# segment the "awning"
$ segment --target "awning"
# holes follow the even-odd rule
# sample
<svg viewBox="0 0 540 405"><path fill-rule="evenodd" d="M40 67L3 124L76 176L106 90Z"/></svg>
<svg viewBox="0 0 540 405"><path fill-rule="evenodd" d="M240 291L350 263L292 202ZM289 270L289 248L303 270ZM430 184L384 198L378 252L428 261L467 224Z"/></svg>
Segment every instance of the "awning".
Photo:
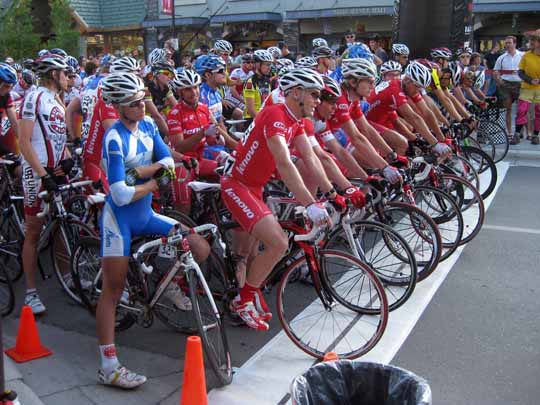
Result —
<svg viewBox="0 0 540 405"><path fill-rule="evenodd" d="M477 2L473 3L473 13L494 13L523 12L540 11L540 1L525 1L523 2L503 2L481 3Z"/></svg>
<svg viewBox="0 0 540 405"><path fill-rule="evenodd" d="M353 16L388 16L393 15L394 7L388 6L382 6L378 7L357 7L339 8L315 10L286 11L286 15L287 19L310 19L334 17Z"/></svg>
<svg viewBox="0 0 540 405"><path fill-rule="evenodd" d="M188 25L203 25L208 22L208 18L204 17L179 17L175 19L175 26ZM155 27L163 27L172 26L172 18L165 18L167 19L147 20L143 21L142 25L144 28Z"/></svg>
<svg viewBox="0 0 540 405"><path fill-rule="evenodd" d="M218 15L211 17L211 23L221 23L244 22L272 21L278 22L282 21L282 16L280 13L262 12L256 13L236 14Z"/></svg>

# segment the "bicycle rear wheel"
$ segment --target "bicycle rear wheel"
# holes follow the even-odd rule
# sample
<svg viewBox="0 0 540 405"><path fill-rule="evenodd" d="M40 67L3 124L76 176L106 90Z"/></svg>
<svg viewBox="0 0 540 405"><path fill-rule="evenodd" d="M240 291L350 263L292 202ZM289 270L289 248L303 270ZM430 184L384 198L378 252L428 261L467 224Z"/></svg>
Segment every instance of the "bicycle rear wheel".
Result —
<svg viewBox="0 0 540 405"><path fill-rule="evenodd" d="M465 157L478 173L480 178L480 187L476 187L480 193L483 199L486 199L493 191L496 185L498 177L497 168L492 158L482 150L474 147L462 147L462 151ZM476 183L470 182L474 185Z"/></svg>
<svg viewBox="0 0 540 405"><path fill-rule="evenodd" d="M209 288L202 274L195 269L191 269L186 274L188 281L193 309L193 314L197 324L199 332L204 348L204 353L221 385L229 385L232 381L232 364L230 351L223 321L219 313L219 311L211 293L209 294Z"/></svg>
<svg viewBox="0 0 540 405"><path fill-rule="evenodd" d="M5 268L0 268L0 278L3 280L0 284L0 314L4 317L10 314L13 310L15 302L15 298L14 293L12 282L9 275L7 273Z"/></svg>
<svg viewBox="0 0 540 405"><path fill-rule="evenodd" d="M305 257L298 258L285 269L280 282L277 297L277 308L280 321L285 332L294 344L310 356L320 359L329 351L336 352L340 358L354 359L370 351L382 337L388 321L388 305L383 287L374 272L367 266L356 258L346 253L338 251L323 250L317 255L325 265L347 270L353 268L362 280L363 288L354 295L354 305L362 310L362 312L352 310L351 299L345 302L341 299L343 290L349 290L346 280L348 275L342 276L335 272L321 276L329 278L321 283L320 275L326 271L312 271L313 285L303 281L303 270L307 264ZM371 313L365 313L371 308Z"/></svg>
<svg viewBox="0 0 540 405"><path fill-rule="evenodd" d="M5 273L13 282L19 280L23 273L22 262L22 248L24 240L24 236L21 232L13 213L7 210L0 217L0 267L2 267L6 270ZM0 281L4 283L4 273L0 273Z"/></svg>

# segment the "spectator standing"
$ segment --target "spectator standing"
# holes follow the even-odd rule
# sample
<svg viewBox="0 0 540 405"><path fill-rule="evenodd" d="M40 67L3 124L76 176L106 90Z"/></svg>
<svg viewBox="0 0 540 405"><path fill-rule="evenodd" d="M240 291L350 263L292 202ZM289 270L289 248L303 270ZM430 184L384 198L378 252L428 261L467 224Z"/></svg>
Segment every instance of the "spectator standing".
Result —
<svg viewBox="0 0 540 405"><path fill-rule="evenodd" d="M512 105L519 99L519 95L521 84L521 79L518 74L519 64L524 53L516 49L516 36L507 36L505 39L505 46L506 52L501 55L497 60L494 67L494 77L503 100L503 104L506 109L506 119L507 133L509 137L510 144L514 145L520 142L519 134L512 135Z"/></svg>
<svg viewBox="0 0 540 405"><path fill-rule="evenodd" d="M279 41L277 47L281 50L282 56L282 58L285 58L290 60L294 62L296 61L294 57L290 51L289 50L288 46L285 42L281 41Z"/></svg>
<svg viewBox="0 0 540 405"><path fill-rule="evenodd" d="M487 69L486 76L486 81L488 82L487 93L485 93L489 96L493 96L496 91L496 83L493 77L493 73L492 72L494 68L495 64L497 60L500 55L500 47L498 43L499 42L495 42L493 46L489 52L484 56L484 63Z"/></svg>
<svg viewBox="0 0 540 405"><path fill-rule="evenodd" d="M388 61L388 56L385 50L381 47L380 42L380 37L378 34L374 34L369 41L369 47L374 54L382 60L382 63Z"/></svg>
<svg viewBox="0 0 540 405"><path fill-rule="evenodd" d="M522 56L519 66L519 76L522 80L521 85L518 104L518 110L516 120L516 135L521 132L522 126L527 125L528 117L528 111L531 104L534 106L534 131L530 142L535 145L540 144L539 134L540 132L540 29L526 33L530 43L530 50Z"/></svg>

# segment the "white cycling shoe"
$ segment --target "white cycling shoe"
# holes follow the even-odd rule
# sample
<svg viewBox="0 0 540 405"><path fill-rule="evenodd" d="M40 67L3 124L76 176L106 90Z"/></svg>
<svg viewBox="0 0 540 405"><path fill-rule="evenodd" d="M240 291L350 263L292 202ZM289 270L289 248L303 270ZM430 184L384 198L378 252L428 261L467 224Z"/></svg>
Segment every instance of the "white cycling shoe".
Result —
<svg viewBox="0 0 540 405"><path fill-rule="evenodd" d="M119 365L111 373L107 374L101 369L98 370L98 379L101 384L108 385L118 387L124 389L132 389L136 388L145 383L147 379L145 376L136 374L136 373L130 371L123 366Z"/></svg>

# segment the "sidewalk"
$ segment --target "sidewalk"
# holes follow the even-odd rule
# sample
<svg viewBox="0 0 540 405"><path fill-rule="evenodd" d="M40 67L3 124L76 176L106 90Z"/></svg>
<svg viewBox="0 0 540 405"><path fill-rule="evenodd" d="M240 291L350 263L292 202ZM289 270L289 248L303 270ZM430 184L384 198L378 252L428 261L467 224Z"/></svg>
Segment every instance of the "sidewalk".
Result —
<svg viewBox="0 0 540 405"><path fill-rule="evenodd" d="M532 145L530 141L529 141L524 138L518 145L510 145L508 153L505 160L512 165L516 165L518 161L522 165L528 161L540 161L540 145Z"/></svg>

